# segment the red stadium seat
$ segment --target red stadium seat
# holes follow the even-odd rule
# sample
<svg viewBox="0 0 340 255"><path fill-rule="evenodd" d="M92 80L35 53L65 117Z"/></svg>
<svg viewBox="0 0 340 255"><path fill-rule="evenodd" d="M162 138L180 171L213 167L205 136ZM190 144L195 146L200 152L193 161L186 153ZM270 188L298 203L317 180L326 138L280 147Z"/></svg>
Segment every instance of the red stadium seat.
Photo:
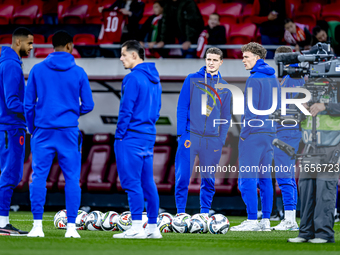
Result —
<svg viewBox="0 0 340 255"><path fill-rule="evenodd" d="M54 49L52 48L38 48L34 50L34 56L37 58L46 58L49 54L54 52Z"/></svg>
<svg viewBox="0 0 340 255"><path fill-rule="evenodd" d="M54 49L52 48L37 48L39 49L35 49L34 56L37 58L46 58L49 54L54 52ZM75 57L73 58L81 58L81 57L78 51L74 48L73 49L72 55Z"/></svg>
<svg viewBox="0 0 340 255"><path fill-rule="evenodd" d="M109 171L107 175L107 178L104 179L104 182L87 182L87 188L89 192L111 192L115 187L115 186L117 179L118 174L117 170L117 166L115 163L110 165Z"/></svg>
<svg viewBox="0 0 340 255"><path fill-rule="evenodd" d="M45 44L45 39L44 35L38 34L34 34L34 41L33 39L34 44Z"/></svg>
<svg viewBox="0 0 340 255"><path fill-rule="evenodd" d="M5 35L0 35L0 44L12 44L12 34L3 34Z"/></svg>
<svg viewBox="0 0 340 255"><path fill-rule="evenodd" d="M204 24L207 24L209 17L209 15L215 12L216 12L216 4L212 3L199 3L197 5L203 18L204 22Z"/></svg>
<svg viewBox="0 0 340 255"><path fill-rule="evenodd" d="M29 184L29 180L30 176L32 173L32 154L30 154L28 158L24 163L23 170L23 174L22 179L18 185L15 189L14 191L19 192L24 192L28 191Z"/></svg>
<svg viewBox="0 0 340 255"><path fill-rule="evenodd" d="M321 19L328 21L340 21L340 4L338 3L333 3L335 4L331 4L323 6L322 15Z"/></svg>
<svg viewBox="0 0 340 255"><path fill-rule="evenodd" d="M147 3L145 6L143 16L139 23L141 24L145 24L144 23L150 16L154 15L153 6L155 4L151 3Z"/></svg>
<svg viewBox="0 0 340 255"><path fill-rule="evenodd" d="M249 24L236 24L232 26L231 25L231 30L229 36L228 44L244 44L248 43L253 40L254 40L255 36L256 29L256 25L248 23ZM242 58L242 54L241 50L236 49L238 50L227 50L227 54L228 58Z"/></svg>
<svg viewBox="0 0 340 255"><path fill-rule="evenodd" d="M52 44L52 42L53 34L52 34L48 36L47 41L48 44Z"/></svg>
<svg viewBox="0 0 340 255"><path fill-rule="evenodd" d="M94 6L90 9L89 9L87 14L85 18L85 23L88 24L101 24L103 23L102 18L102 12L101 14L98 10L98 7L101 5L96 5L98 6Z"/></svg>
<svg viewBox="0 0 340 255"><path fill-rule="evenodd" d="M230 25L228 24L224 24L225 29L226 31L226 33L227 43L228 41L230 30Z"/></svg>
<svg viewBox="0 0 340 255"><path fill-rule="evenodd" d="M32 5L30 5L20 6L16 7L13 15L13 23L16 24L27 25L36 23L36 19L41 17L37 14L39 14L39 6L35 4Z"/></svg>
<svg viewBox="0 0 340 255"><path fill-rule="evenodd" d="M105 179L110 162L111 154L112 151L111 136L110 134L95 134L93 137L93 145L91 148L86 161L83 165L81 171L80 186L82 187L86 182L88 188L93 189L90 191L99 191L101 188L106 189L109 187L105 184L106 180ZM61 179L65 177L60 177L59 179L58 186L59 190L62 190L64 185L64 180ZM96 183L97 185L92 185L88 183ZM99 185L99 184L103 183L103 185Z"/></svg>
<svg viewBox="0 0 340 255"><path fill-rule="evenodd" d="M227 23L228 24L233 24L237 23L237 21L240 15L241 15L242 5L243 4L237 3L226 3L224 4L220 4L217 9L217 12L220 16L220 23L223 24Z"/></svg>
<svg viewBox="0 0 340 255"><path fill-rule="evenodd" d="M68 7L64 12L64 13L62 16L62 22L65 24L82 24L84 23L84 19L86 18L89 7L87 4L82 4L84 5L77 5Z"/></svg>
<svg viewBox="0 0 340 255"><path fill-rule="evenodd" d="M62 16L67 8L71 5L71 2L69 1L61 1L63 2L58 2L58 22L61 23L62 23Z"/></svg>
<svg viewBox="0 0 340 255"><path fill-rule="evenodd" d="M251 23L251 19L250 19L252 11L253 5L251 4L247 4L243 9L242 16L241 14L239 19L240 23Z"/></svg>
<svg viewBox="0 0 340 255"><path fill-rule="evenodd" d="M298 23L305 24L309 26L309 28L313 28L316 24L316 21L320 18L321 6L319 3L303 3L305 4L301 5L299 9L295 12L295 16L294 21Z"/></svg>
<svg viewBox="0 0 340 255"><path fill-rule="evenodd" d="M96 44L95 40L95 36L92 34L77 34L73 37L73 41L75 45L92 45Z"/></svg>
<svg viewBox="0 0 340 255"><path fill-rule="evenodd" d="M11 21L15 6L11 4L9 5L0 5L0 25L8 25Z"/></svg>

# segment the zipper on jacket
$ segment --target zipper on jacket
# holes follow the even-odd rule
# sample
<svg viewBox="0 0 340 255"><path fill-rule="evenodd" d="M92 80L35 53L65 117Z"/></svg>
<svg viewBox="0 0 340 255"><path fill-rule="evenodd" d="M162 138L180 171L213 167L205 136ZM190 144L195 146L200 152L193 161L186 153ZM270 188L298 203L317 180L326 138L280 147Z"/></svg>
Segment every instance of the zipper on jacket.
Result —
<svg viewBox="0 0 340 255"><path fill-rule="evenodd" d="M8 146L8 131L5 131L5 147L7 150Z"/></svg>
<svg viewBox="0 0 340 255"><path fill-rule="evenodd" d="M204 128L203 135L205 135L206 126L207 118L209 116L206 115L205 123ZM210 97L208 97L207 107L209 104ZM210 78L210 85L212 85L211 80L212 82L213 78ZM211 114L213 109L212 109L210 114Z"/></svg>

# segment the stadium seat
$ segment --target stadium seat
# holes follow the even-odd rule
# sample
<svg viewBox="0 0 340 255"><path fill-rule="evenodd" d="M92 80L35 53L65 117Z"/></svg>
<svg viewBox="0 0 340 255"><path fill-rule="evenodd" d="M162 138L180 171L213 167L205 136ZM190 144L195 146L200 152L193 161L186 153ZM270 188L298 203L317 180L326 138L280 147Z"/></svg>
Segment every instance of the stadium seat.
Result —
<svg viewBox="0 0 340 255"><path fill-rule="evenodd" d="M328 21L340 21L340 4L338 3L333 3L335 4L331 4L323 6L322 12L322 16L321 19Z"/></svg>
<svg viewBox="0 0 340 255"><path fill-rule="evenodd" d="M110 192L114 190L117 179L118 174L117 170L117 166L115 163L110 165L109 171L106 178L105 177L104 182L87 182L87 190L90 192Z"/></svg>
<svg viewBox="0 0 340 255"><path fill-rule="evenodd" d="M53 34L52 34L48 36L47 41L48 44L52 44L52 42Z"/></svg>
<svg viewBox="0 0 340 255"><path fill-rule="evenodd" d="M62 23L62 16L67 8L71 5L71 2L69 1L61 1L63 2L58 2L58 22L61 23Z"/></svg>
<svg viewBox="0 0 340 255"><path fill-rule="evenodd" d="M95 37L93 34L77 34L73 37L73 41L75 45L94 45L96 44Z"/></svg>
<svg viewBox="0 0 340 255"><path fill-rule="evenodd" d="M83 187L85 183L89 184L90 183L95 183L99 184L105 182L106 173L110 164L110 161L112 149L112 140L110 134L95 134L93 137L93 145L91 148L87 158L84 164L82 165L80 181L80 186ZM64 190L65 180L62 174L59 176L58 189L60 190ZM95 190L102 188L101 187L105 189L105 184L101 185L89 185Z"/></svg>
<svg viewBox="0 0 340 255"><path fill-rule="evenodd" d="M220 16L220 23L223 24L236 24L238 19L241 14L242 6L242 4L238 3L226 3L224 4L220 4L217 9L217 12Z"/></svg>
<svg viewBox="0 0 340 255"><path fill-rule="evenodd" d="M295 11L295 16L294 21L298 23L304 24L309 26L309 28L313 28L316 24L316 21L320 18L321 6L319 3L304 3L304 4L300 6L300 8Z"/></svg>
<svg viewBox="0 0 340 255"><path fill-rule="evenodd" d="M34 5L28 5L20 6L16 7L14 12L13 15L13 23L15 24L28 25L36 23L37 18L41 18L39 14L39 6L36 4L32 4Z"/></svg>
<svg viewBox="0 0 340 255"><path fill-rule="evenodd" d="M34 56L37 58L46 58L49 54L54 52L54 49L52 48L36 48L34 52ZM74 48L73 49L72 55L75 57L73 58L81 58L81 57L78 51Z"/></svg>
<svg viewBox="0 0 340 255"><path fill-rule="evenodd" d="M8 25L11 21L15 6L11 4L7 5L8 4L4 5L0 5L0 25Z"/></svg>
<svg viewBox="0 0 340 255"><path fill-rule="evenodd" d="M89 7L87 4L82 4L84 5L80 5L70 6L67 8L66 9L62 15L62 23L67 24L83 24L87 14Z"/></svg>
<svg viewBox="0 0 340 255"><path fill-rule="evenodd" d="M86 13L85 22L87 24L102 24L102 15L98 10L99 4L98 6L93 6L90 10L89 8L87 15Z"/></svg>
<svg viewBox="0 0 340 255"><path fill-rule="evenodd" d="M34 34L34 44L45 44L45 39L44 35L38 34Z"/></svg>
<svg viewBox="0 0 340 255"><path fill-rule="evenodd" d="M253 40L254 40L255 36L256 29L256 25L248 23L249 24L234 24L231 28L230 30L228 44L244 44L248 43ZM242 58L242 54L241 50L237 49L233 50L227 50L227 54L228 58Z"/></svg>
<svg viewBox="0 0 340 255"><path fill-rule="evenodd" d="M5 35L0 35L0 44L12 44L12 34L3 34Z"/></svg>
<svg viewBox="0 0 340 255"><path fill-rule="evenodd" d="M204 24L207 24L209 17L209 15L215 12L216 10L216 4L212 3L199 3L197 5L203 18L204 22Z"/></svg>
<svg viewBox="0 0 340 255"><path fill-rule="evenodd" d="M29 180L30 176L32 173L32 154L30 154L28 158L24 163L23 170L23 174L22 179L18 185L14 190L14 191L19 192L24 192L28 191L29 185Z"/></svg>
<svg viewBox="0 0 340 255"><path fill-rule="evenodd" d="M226 37L228 43L228 41L230 30L230 25L228 24L224 24L224 25L226 32Z"/></svg>
<svg viewBox="0 0 340 255"><path fill-rule="evenodd" d="M150 16L154 15L153 7L153 3L147 3L145 6L143 16L139 23L141 24L145 24L144 23Z"/></svg>
<svg viewBox="0 0 340 255"><path fill-rule="evenodd" d="M239 18L239 23L251 23L250 16L251 18L252 8L253 8L252 4L247 4L243 9L242 13Z"/></svg>

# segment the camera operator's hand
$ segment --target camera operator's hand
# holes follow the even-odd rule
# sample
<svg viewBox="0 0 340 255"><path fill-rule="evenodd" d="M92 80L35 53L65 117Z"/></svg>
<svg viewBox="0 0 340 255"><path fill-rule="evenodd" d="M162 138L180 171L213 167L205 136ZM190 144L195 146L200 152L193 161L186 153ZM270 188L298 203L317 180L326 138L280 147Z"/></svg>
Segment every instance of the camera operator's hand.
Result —
<svg viewBox="0 0 340 255"><path fill-rule="evenodd" d="M313 104L310 108L310 112L314 118L319 112L320 112L324 111L326 108L324 104L325 103L317 103Z"/></svg>

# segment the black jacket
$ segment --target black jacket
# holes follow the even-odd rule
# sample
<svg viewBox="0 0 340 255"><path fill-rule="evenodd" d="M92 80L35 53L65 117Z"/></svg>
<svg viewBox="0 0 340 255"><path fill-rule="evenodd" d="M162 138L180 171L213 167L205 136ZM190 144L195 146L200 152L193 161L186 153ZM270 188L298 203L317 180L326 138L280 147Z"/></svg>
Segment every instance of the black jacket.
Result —
<svg viewBox="0 0 340 255"><path fill-rule="evenodd" d="M182 42L186 41L190 41L191 43L196 44L199 36L203 29L204 25L203 19L201 14L194 0L178 0L175 2L171 0L168 0L164 7L160 40L166 43L174 43L176 36Z"/></svg>
<svg viewBox="0 0 340 255"><path fill-rule="evenodd" d="M212 45L225 44L226 44L226 31L224 26L220 25L218 26L217 26L212 29L208 26L207 26L203 29L207 30L207 31L209 35L208 40L208 44Z"/></svg>

